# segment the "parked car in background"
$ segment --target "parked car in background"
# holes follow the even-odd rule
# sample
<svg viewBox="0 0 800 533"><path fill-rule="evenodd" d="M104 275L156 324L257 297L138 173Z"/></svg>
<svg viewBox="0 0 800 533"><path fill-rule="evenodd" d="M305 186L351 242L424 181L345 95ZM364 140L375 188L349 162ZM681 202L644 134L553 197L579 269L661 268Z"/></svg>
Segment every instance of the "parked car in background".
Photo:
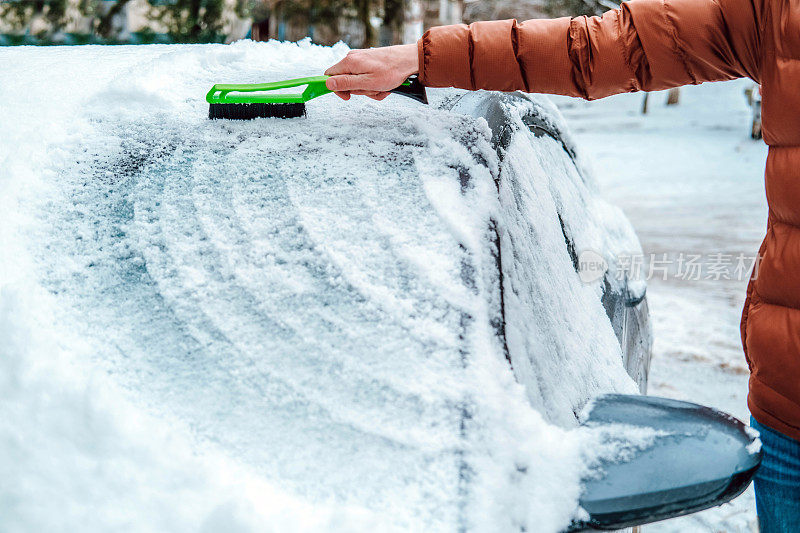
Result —
<svg viewBox="0 0 800 533"><path fill-rule="evenodd" d="M697 511L728 500L746 488L760 460L757 442L741 423L713 410L680 402L644 397L651 343L644 283L619 268L620 258L642 250L625 215L602 199L554 107L546 99L518 94L431 92L431 107L395 99L345 104L329 96L309 102L307 117L295 120L208 121L202 96L214 81L246 82L314 74L345 52L343 47L241 42L234 45L2 51L12 68L0 78L9 95L0 111L17 118L6 137L4 240L8 253L0 269L31 290L3 300L1 329L16 332L10 376L46 365L35 387L11 387L6 394L15 411L3 429L16 442L47 442L47 446L10 446L3 500L18 502L2 514L26 529L109 530L120 524L143 530L220 530L224 528L298 530L553 531L624 527ZM64 92L56 103L36 86L41 72Z"/></svg>

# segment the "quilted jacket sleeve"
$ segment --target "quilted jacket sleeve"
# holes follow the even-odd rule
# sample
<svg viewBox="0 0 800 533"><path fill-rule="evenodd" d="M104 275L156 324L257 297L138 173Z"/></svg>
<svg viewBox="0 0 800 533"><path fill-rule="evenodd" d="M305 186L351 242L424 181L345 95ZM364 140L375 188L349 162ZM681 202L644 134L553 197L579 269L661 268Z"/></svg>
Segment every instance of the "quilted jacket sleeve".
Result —
<svg viewBox="0 0 800 533"><path fill-rule="evenodd" d="M759 81L761 22L761 0L633 0L598 17L585 17L531 20L519 23L515 20L508 20L436 27L429 30L418 43L421 81L428 86L548 93L595 99L621 92L658 90L678 86L747 76Z"/></svg>

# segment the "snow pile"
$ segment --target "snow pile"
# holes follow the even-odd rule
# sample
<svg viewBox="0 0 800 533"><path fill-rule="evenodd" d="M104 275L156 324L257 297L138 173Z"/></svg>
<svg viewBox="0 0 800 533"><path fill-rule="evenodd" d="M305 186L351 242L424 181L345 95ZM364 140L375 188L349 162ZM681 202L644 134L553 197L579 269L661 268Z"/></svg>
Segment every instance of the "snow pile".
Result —
<svg viewBox="0 0 800 533"><path fill-rule="evenodd" d="M46 314L46 295L35 295L36 289L20 286L0 291L0 358L3 364L2 401L3 422L0 431L3 437L1 471L5 481L0 492L4 531L134 530L139 531L319 531L344 522L362 528L389 528L363 510L320 505L311 506L284 493L221 454L198 445L166 420L155 420L126 401L107 381L107 376L71 357L62 344L79 353L88 347L80 339L60 329L58 339L45 328L54 322Z"/></svg>
<svg viewBox="0 0 800 533"><path fill-rule="evenodd" d="M540 165L518 180L519 191L501 190L515 208L501 208L493 178L499 169L485 123L393 97L384 104L317 99L304 120L208 121L203 96L211 83L278 79L317 73L347 52L345 47L243 42L236 45L2 50L7 62L0 83L11 90L0 112L15 119L0 144L2 208L0 272L1 406L0 469L8 481L0 489L0 514L10 530L320 530L453 529L558 531L576 511L580 478L600 455L617 453L596 443L596 430L552 427L541 414L565 427L575 423L573 414L594 392L634 390L619 363L619 349L599 303L597 286L581 285L566 253L554 205L562 201L566 224L580 225L581 204L567 195L590 195L583 185L571 191L539 177L568 170L546 168L548 157L521 142L510 148L503 173ZM490 225L498 222L505 254L520 261L503 261L510 346L521 383L515 381L494 328L499 316L499 277ZM65 93L56 99L34 84L43 70Z"/></svg>

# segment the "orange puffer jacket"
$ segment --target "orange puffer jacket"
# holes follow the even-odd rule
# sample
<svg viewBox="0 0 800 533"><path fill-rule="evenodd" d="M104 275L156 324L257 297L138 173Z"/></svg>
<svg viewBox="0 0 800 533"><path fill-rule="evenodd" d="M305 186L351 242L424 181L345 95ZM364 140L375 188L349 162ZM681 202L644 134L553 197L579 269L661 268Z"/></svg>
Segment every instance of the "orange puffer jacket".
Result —
<svg viewBox="0 0 800 533"><path fill-rule="evenodd" d="M765 187L770 208L766 236L761 247L758 272L750 282L740 329L751 374L748 403L753 416L762 423L800 441L800 0L633 0L601 16L518 22L510 20L431 28L419 42L420 80L427 86L562 94L594 99L621 92L658 90L688 84L748 76L763 85L763 137L769 147Z"/></svg>

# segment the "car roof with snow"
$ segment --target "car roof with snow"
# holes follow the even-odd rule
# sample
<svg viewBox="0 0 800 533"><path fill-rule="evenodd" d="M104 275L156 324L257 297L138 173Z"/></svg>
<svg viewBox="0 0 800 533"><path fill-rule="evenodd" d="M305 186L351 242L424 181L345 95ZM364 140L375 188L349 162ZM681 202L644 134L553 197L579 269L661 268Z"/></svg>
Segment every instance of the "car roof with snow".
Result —
<svg viewBox="0 0 800 533"><path fill-rule="evenodd" d="M318 73L346 52L344 47L242 42L229 46L167 46L2 51L13 65L1 78L12 94L2 109L14 122L4 143L9 172L29 173L32 185L13 192L16 208L35 215L17 221L9 249L30 267L21 282L44 290L43 305L54 318L45 335L81 340L82 351L62 348L100 377L123 410L90 394L85 400L114 420L123 413L141 413L143 429L128 447L148 459L138 476L117 482L98 476L100 489L138 494L130 509L150 508L146 490L174 492L152 511L181 530L203 524L281 520L289 528L415 527L427 530L488 526L495 530L560 530L575 512L586 458L581 455L582 433L569 430L583 404L599 392L636 390L620 362L620 348L600 299L605 279L581 280L564 239L579 250L593 250L606 260L639 247L623 216L599 198L589 174L573 161L567 136L537 135L535 127L561 132L558 113L545 99L493 99L504 111L505 127L487 122L486 95L432 90L430 107L393 96L381 103L323 97L308 103L308 117L296 120L208 121L203 96L212 83L269 81ZM44 90L12 91L44 70L59 83L64 95L56 99ZM118 442L127 430L110 421L108 455L129 453ZM226 478L233 470L246 472L246 484ZM181 441L192 458L163 443Z"/></svg>

